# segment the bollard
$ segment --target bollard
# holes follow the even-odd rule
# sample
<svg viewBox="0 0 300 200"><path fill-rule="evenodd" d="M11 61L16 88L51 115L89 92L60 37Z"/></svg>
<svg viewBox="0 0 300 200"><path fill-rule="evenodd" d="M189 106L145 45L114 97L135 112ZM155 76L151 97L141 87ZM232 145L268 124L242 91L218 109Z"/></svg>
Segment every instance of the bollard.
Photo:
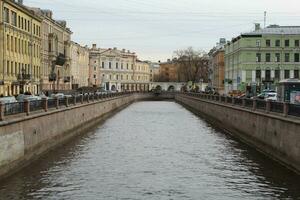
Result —
<svg viewBox="0 0 300 200"><path fill-rule="evenodd" d="M283 113L284 117L287 117L289 112L289 103L288 102L284 102L283 105Z"/></svg>
<svg viewBox="0 0 300 200"><path fill-rule="evenodd" d="M42 99L42 103L44 111L47 112L48 110L48 98L44 97Z"/></svg>
<svg viewBox="0 0 300 200"><path fill-rule="evenodd" d="M27 99L25 99L24 102L24 111L28 117L29 113L30 115L30 101Z"/></svg>
<svg viewBox="0 0 300 200"><path fill-rule="evenodd" d="M266 112L269 113L271 109L271 100L267 100L266 103Z"/></svg>
<svg viewBox="0 0 300 200"><path fill-rule="evenodd" d="M4 119L5 107L5 103L1 102L0 103L0 121L3 121Z"/></svg>

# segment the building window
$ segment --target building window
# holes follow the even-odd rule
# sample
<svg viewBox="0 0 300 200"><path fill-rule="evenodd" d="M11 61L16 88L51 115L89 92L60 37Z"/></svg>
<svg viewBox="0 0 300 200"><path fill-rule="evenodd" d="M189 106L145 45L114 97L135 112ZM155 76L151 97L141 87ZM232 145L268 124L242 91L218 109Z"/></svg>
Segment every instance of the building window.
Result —
<svg viewBox="0 0 300 200"><path fill-rule="evenodd" d="M276 79L280 79L280 70L275 70L275 77Z"/></svg>
<svg viewBox="0 0 300 200"><path fill-rule="evenodd" d="M123 63L121 63L121 69L123 69Z"/></svg>
<svg viewBox="0 0 300 200"><path fill-rule="evenodd" d="M295 40L295 47L299 47L300 45L299 44L299 40Z"/></svg>
<svg viewBox="0 0 300 200"><path fill-rule="evenodd" d="M261 45L261 41L260 40L256 40L256 47L260 47Z"/></svg>
<svg viewBox="0 0 300 200"><path fill-rule="evenodd" d="M275 46L278 47L280 47L280 40L276 40L275 42Z"/></svg>
<svg viewBox="0 0 300 200"><path fill-rule="evenodd" d="M94 71L96 71L96 67L94 65Z"/></svg>
<svg viewBox="0 0 300 200"><path fill-rule="evenodd" d="M261 79L261 70L256 70L256 79Z"/></svg>
<svg viewBox="0 0 300 200"><path fill-rule="evenodd" d="M127 71L129 68L129 64L127 62Z"/></svg>
<svg viewBox="0 0 300 200"><path fill-rule="evenodd" d="M106 67L105 66L105 63L103 61L102 63L102 68Z"/></svg>
<svg viewBox="0 0 300 200"><path fill-rule="evenodd" d="M280 53L276 53L275 56L275 60L276 62L280 62Z"/></svg>
<svg viewBox="0 0 300 200"><path fill-rule="evenodd" d="M299 53L295 53L294 56L294 62L299 62Z"/></svg>
<svg viewBox="0 0 300 200"><path fill-rule="evenodd" d="M133 71L133 65L132 63L131 68Z"/></svg>
<svg viewBox="0 0 300 200"><path fill-rule="evenodd" d="M284 70L284 78L286 79L290 78L290 70Z"/></svg>
<svg viewBox="0 0 300 200"><path fill-rule="evenodd" d="M290 41L289 40L285 40L285 47L289 47L289 43Z"/></svg>
<svg viewBox="0 0 300 200"><path fill-rule="evenodd" d="M11 17L12 21L11 19L12 22L12 25L15 26L17 26L17 13L13 11L11 13L12 19Z"/></svg>
<svg viewBox="0 0 300 200"><path fill-rule="evenodd" d="M109 63L109 69L113 68L112 67L112 63L110 61Z"/></svg>
<svg viewBox="0 0 300 200"><path fill-rule="evenodd" d="M271 45L271 41L270 40L266 40L266 47L270 47Z"/></svg>
<svg viewBox="0 0 300 200"><path fill-rule="evenodd" d="M96 79L96 75L94 73L94 79Z"/></svg>
<svg viewBox="0 0 300 200"><path fill-rule="evenodd" d="M112 75L109 75L109 79L111 80L112 79Z"/></svg>
<svg viewBox="0 0 300 200"><path fill-rule="evenodd" d="M266 80L271 80L271 70L266 70L265 73L266 73L265 76Z"/></svg>
<svg viewBox="0 0 300 200"><path fill-rule="evenodd" d="M266 53L266 62L271 62L271 54L270 53Z"/></svg>
<svg viewBox="0 0 300 200"><path fill-rule="evenodd" d="M118 69L119 65L118 67L119 63L116 63L116 69Z"/></svg>
<svg viewBox="0 0 300 200"><path fill-rule="evenodd" d="M3 12L4 18L4 22L9 23L10 19L9 21L9 9L5 7L4 8L4 14Z"/></svg>
<svg viewBox="0 0 300 200"><path fill-rule="evenodd" d="M299 79L299 70L294 70L294 78Z"/></svg>
<svg viewBox="0 0 300 200"><path fill-rule="evenodd" d="M290 62L290 54L289 53L285 53L285 62Z"/></svg>
<svg viewBox="0 0 300 200"><path fill-rule="evenodd" d="M256 55L256 62L261 62L261 55L262 54L258 53Z"/></svg>

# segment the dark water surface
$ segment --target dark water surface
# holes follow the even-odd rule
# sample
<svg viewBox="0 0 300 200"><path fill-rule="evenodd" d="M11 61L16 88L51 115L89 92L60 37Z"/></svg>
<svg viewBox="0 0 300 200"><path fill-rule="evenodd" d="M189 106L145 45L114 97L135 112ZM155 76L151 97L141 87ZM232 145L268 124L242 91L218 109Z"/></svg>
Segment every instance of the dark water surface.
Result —
<svg viewBox="0 0 300 200"><path fill-rule="evenodd" d="M114 200L121 199L153 200L160 199L188 200L209 199L215 200L234 199L238 200L249 199L300 199L300 177L226 134L213 128L207 123L174 102L141 102L134 104L111 118L94 130L49 153L31 165L15 175L0 183L0 199L92 199Z"/></svg>

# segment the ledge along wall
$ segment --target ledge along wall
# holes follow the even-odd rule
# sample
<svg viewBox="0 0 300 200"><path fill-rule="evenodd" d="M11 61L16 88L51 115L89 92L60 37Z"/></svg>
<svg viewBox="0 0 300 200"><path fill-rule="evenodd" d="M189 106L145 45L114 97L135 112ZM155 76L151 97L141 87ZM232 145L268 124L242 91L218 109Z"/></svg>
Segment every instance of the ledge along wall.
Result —
<svg viewBox="0 0 300 200"><path fill-rule="evenodd" d="M152 98L152 94L144 94L129 94L101 100L102 101L93 102L82 104L79 103L75 106L51 110L47 112L38 113L9 120L0 122L0 178L4 178L12 174L21 168L27 165L31 162L36 159L44 153L74 136L79 134L96 125L102 120L114 112L123 108L135 101Z"/></svg>
<svg viewBox="0 0 300 200"><path fill-rule="evenodd" d="M203 116L210 121L219 127L224 129L243 140L244 141L274 159L280 162L297 173L300 173L300 120L296 118L287 118L283 116L250 110L228 104L221 103L205 100L182 94L177 94L175 97L176 101L196 113Z"/></svg>

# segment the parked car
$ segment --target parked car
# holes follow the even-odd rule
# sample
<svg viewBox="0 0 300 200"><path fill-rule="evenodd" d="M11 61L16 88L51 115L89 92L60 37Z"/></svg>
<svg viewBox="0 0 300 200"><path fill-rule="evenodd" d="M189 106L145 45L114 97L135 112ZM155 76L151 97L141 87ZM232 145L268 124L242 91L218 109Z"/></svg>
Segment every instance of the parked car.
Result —
<svg viewBox="0 0 300 200"><path fill-rule="evenodd" d="M43 97L33 95L19 94L16 99L17 99L18 102L24 102L25 98L26 99L30 101L41 100L42 98Z"/></svg>
<svg viewBox="0 0 300 200"><path fill-rule="evenodd" d="M277 93L273 92L269 92L271 93L266 93L265 98L265 100L277 101L278 100Z"/></svg>
<svg viewBox="0 0 300 200"><path fill-rule="evenodd" d="M13 103L17 102L16 98L13 96L9 96L5 97L1 97L0 99L0 102L7 104L8 103Z"/></svg>

